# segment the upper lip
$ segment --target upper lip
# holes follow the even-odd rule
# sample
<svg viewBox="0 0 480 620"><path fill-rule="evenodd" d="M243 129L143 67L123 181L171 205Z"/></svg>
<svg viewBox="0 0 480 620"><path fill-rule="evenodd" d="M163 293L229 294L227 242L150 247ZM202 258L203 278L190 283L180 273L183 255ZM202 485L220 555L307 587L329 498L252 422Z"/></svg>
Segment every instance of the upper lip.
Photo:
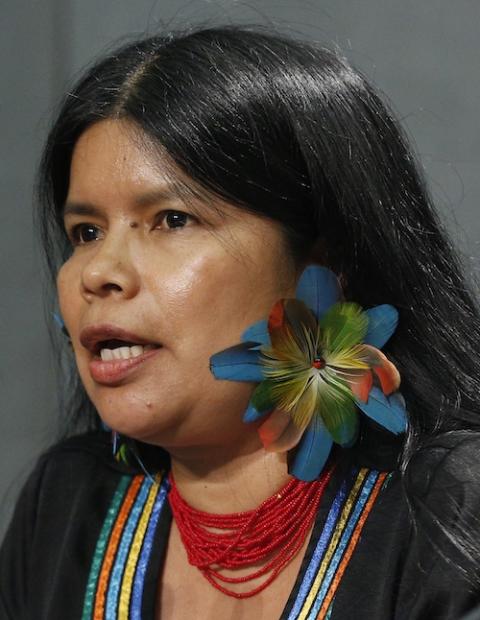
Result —
<svg viewBox="0 0 480 620"><path fill-rule="evenodd" d="M144 338L134 333L112 324L99 324L86 327L80 332L80 341L83 346L91 352L95 354L100 350L100 342L110 340L120 340L135 344L141 345L154 344L160 346L160 344Z"/></svg>

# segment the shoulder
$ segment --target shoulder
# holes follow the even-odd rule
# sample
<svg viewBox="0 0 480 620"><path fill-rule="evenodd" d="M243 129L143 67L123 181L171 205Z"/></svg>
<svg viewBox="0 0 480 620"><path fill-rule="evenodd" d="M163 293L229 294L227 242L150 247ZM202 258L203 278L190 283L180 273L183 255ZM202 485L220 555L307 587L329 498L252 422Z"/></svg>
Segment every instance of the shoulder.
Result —
<svg viewBox="0 0 480 620"><path fill-rule="evenodd" d="M478 542L480 534L480 439L478 432L466 431L455 431L435 438L412 458L408 466L405 477L406 489L415 524L415 541L418 545L419 552L430 559L436 558L438 570L450 575L452 582L461 575L475 581L480 574L480 546ZM457 571L454 577L453 568Z"/></svg>
<svg viewBox="0 0 480 620"><path fill-rule="evenodd" d="M133 475L140 473L134 468L117 461L113 456L110 433L103 431L92 431L67 438L57 442L44 451L38 459L33 475L39 474L43 477L51 475L60 476L78 476L83 477L88 473L104 471L105 475L116 475L129 474Z"/></svg>
<svg viewBox="0 0 480 620"><path fill-rule="evenodd" d="M123 475L134 475L139 472L116 461L113 457L108 433L101 431L79 435L57 442L41 454L23 487L17 502L14 520L18 521L22 514L30 528L34 528L38 522L55 523L57 516L70 511L73 515L76 504L90 502L101 493L107 496L116 486Z"/></svg>
<svg viewBox="0 0 480 620"><path fill-rule="evenodd" d="M81 610L87 577L100 535L111 512L112 503L118 498L126 503L128 489L138 489L138 481L145 478L139 471L117 462L113 457L109 434L104 431L75 436L57 443L43 453L21 492L11 521L0 549L0 617L20 618L24 617L61 618L61 609Z"/></svg>
<svg viewBox="0 0 480 620"><path fill-rule="evenodd" d="M60 532L64 532L74 524L79 524L84 519L90 519L92 511L101 515L106 513L111 498L123 478L131 479L139 472L116 461L113 457L108 433L101 431L74 436L58 442L41 454L20 492L11 521L4 540L4 549L14 541L20 541L32 550L35 544L40 545L49 541L60 539Z"/></svg>
<svg viewBox="0 0 480 620"><path fill-rule="evenodd" d="M390 472L371 518L372 524L380 529L389 523L388 529L412 551L418 551L424 556L421 563L429 562L441 556L450 558L452 562L461 566L465 564L465 556L470 554L466 564L475 564L475 571L480 565L480 548L477 542L480 534L480 433L462 430L448 433L432 438L413 454L403 472L398 469Z"/></svg>
<svg viewBox="0 0 480 620"><path fill-rule="evenodd" d="M109 433L102 431L93 431L66 438L57 442L44 451L39 459L39 463L51 463L67 459L90 459L96 461L102 462L106 465L115 464L115 460L111 458L112 451L110 445Z"/></svg>

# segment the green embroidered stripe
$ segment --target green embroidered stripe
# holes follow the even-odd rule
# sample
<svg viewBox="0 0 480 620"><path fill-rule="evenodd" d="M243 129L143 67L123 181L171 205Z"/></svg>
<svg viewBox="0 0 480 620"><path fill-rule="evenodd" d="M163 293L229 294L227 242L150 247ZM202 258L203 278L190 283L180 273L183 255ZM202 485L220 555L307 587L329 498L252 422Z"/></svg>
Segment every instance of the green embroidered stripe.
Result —
<svg viewBox="0 0 480 620"><path fill-rule="evenodd" d="M88 579L84 604L82 615L82 620L91 620L96 593L97 583L105 552L113 525L115 521L126 492L132 479L130 476L123 476L118 485L112 500L99 536L96 547Z"/></svg>

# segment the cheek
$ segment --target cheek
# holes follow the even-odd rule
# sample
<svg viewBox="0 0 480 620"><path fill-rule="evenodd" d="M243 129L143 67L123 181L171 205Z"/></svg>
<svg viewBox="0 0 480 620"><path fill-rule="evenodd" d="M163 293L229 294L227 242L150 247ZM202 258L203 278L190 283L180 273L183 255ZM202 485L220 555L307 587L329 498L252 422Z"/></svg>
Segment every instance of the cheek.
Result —
<svg viewBox="0 0 480 620"><path fill-rule="evenodd" d="M177 349L181 347L195 355L201 353L216 334L225 332L225 325L235 320L237 307L232 298L231 291L235 286L231 268L220 259L216 260L209 256L203 256L190 261L179 268L178 265L170 270L164 271L164 275L156 280L153 287L149 287L152 292L159 314L162 318L161 324L170 331L165 336Z"/></svg>
<svg viewBox="0 0 480 620"><path fill-rule="evenodd" d="M71 259L62 265L57 276L57 287L60 312L68 331L71 335L76 334L79 316L78 314L82 297L79 294L79 276L78 269Z"/></svg>
<svg viewBox="0 0 480 620"><path fill-rule="evenodd" d="M267 316L274 302L285 293L276 284L276 272L265 267L234 259L224 254L218 257L206 256L193 261L181 269L172 270L172 277L163 277L156 283L154 295L160 302L159 312L164 318L161 324L169 326L168 338L175 346L176 350L184 356L192 355L199 358L212 354L223 348L239 342L241 334L248 325Z"/></svg>
<svg viewBox="0 0 480 620"><path fill-rule="evenodd" d="M56 282L58 294L58 299L62 316L66 321L72 301L72 270L69 261L68 261L62 265L58 273Z"/></svg>

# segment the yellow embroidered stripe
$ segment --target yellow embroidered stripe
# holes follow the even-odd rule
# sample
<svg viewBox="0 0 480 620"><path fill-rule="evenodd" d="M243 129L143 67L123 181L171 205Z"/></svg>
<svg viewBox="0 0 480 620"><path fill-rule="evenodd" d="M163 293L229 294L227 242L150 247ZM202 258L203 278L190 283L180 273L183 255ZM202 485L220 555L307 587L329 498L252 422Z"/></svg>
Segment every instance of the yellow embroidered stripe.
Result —
<svg viewBox="0 0 480 620"><path fill-rule="evenodd" d="M361 532L376 500L388 477L388 474L366 469L352 471L342 483L332 503L322 531L318 539L287 620L326 620L332 613L335 595L360 537Z"/></svg>
<svg viewBox="0 0 480 620"><path fill-rule="evenodd" d="M322 584L325 573L332 557L336 549L341 536L346 525L351 511L361 486L367 473L367 469L361 469L346 501L339 519L337 523L328 547L304 604L302 611L298 616L298 620L305 620L308 615Z"/></svg>
<svg viewBox="0 0 480 620"><path fill-rule="evenodd" d="M152 484L140 518L138 524L133 541L130 548L122 581L120 592L118 615L118 620L130 620L129 609L134 576L147 527L159 488L161 477L157 475L154 484Z"/></svg>
<svg viewBox="0 0 480 620"><path fill-rule="evenodd" d="M368 516L382 487L386 477L386 472L379 475L371 492L368 500L360 516L357 524L352 534L347 548L343 556L334 578L319 612L316 620L325 620L330 606L330 605L357 544L362 530Z"/></svg>

